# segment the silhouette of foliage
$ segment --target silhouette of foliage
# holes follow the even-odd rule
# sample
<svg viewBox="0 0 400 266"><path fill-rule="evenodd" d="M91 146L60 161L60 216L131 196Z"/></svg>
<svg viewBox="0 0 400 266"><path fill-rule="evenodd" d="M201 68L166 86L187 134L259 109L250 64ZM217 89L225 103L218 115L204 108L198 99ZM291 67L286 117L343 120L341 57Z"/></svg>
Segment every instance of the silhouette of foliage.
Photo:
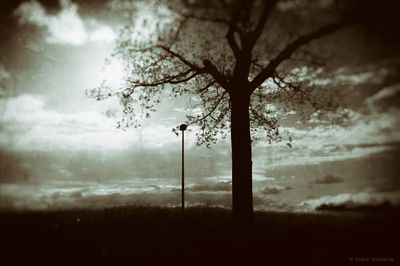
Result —
<svg viewBox="0 0 400 266"><path fill-rule="evenodd" d="M313 40L324 36L344 26L349 20L343 20L343 8L338 4L327 9L305 0L298 4L294 1L240 1L137 1L128 6L132 9L132 25L128 25L120 31L113 56L122 61L126 71L125 84L119 88L112 88L105 82L99 87L89 91L89 95L99 100L114 96L118 97L123 107L123 116L118 123L118 128L137 127L156 110L157 105L167 95L176 97L186 95L191 99L186 123L190 125L198 125L197 139L199 144L214 144L220 137L225 138L230 128L230 90L237 78L246 74L248 82L247 88L241 88L252 95L250 106L251 131L253 139L257 138L259 129L264 129L269 142L282 140L282 133L279 129L279 114L295 111L301 117L306 118L316 111L332 111L338 109L338 104L334 97L338 91L330 90L321 91L313 83L313 78L323 74L322 66L325 58L315 55L312 50L303 47ZM250 52L249 62L245 62L243 56ZM287 139L290 147L291 138Z"/></svg>

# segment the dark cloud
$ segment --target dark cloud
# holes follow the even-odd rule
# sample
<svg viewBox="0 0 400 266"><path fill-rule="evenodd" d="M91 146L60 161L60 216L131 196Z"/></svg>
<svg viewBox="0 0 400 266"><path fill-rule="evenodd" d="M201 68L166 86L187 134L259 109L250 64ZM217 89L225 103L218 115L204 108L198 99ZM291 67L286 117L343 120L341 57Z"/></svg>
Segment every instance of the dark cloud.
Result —
<svg viewBox="0 0 400 266"><path fill-rule="evenodd" d="M283 191L288 190L292 190L293 188L289 186L284 186L286 187L280 186L267 186L260 192L264 195L273 195L281 193Z"/></svg>
<svg viewBox="0 0 400 266"><path fill-rule="evenodd" d="M209 183L199 184L195 184L186 189L189 191L195 192L210 191L231 191L232 187L232 183L231 181L227 181L225 182Z"/></svg>
<svg viewBox="0 0 400 266"><path fill-rule="evenodd" d="M343 183L344 181L344 179L340 177L335 176L330 174L329 174L325 176L317 179L311 183L318 184L332 184Z"/></svg>

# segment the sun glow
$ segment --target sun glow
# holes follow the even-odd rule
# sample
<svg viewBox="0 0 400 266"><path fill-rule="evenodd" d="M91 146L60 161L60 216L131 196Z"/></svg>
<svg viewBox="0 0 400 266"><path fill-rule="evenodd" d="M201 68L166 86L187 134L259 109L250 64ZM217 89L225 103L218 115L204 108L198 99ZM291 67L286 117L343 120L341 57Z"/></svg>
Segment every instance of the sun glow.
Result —
<svg viewBox="0 0 400 266"><path fill-rule="evenodd" d="M120 88L124 82L125 80L125 74L124 67L121 61L116 58L106 59L106 64L101 70L100 77L101 75L102 80L106 82L107 85L112 87L113 88Z"/></svg>

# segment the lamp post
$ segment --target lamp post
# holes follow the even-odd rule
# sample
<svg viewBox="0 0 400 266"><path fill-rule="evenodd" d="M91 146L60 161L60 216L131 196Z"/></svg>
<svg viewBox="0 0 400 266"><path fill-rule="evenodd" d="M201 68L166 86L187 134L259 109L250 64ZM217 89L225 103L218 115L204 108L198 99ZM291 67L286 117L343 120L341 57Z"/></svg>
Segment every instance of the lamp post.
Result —
<svg viewBox="0 0 400 266"><path fill-rule="evenodd" d="M179 128L182 132L182 156L181 161L182 165L181 174L181 203L182 217L183 219L185 205L185 201L184 188L185 188L184 181L184 132L187 128L187 125L185 124L181 124L179 127Z"/></svg>

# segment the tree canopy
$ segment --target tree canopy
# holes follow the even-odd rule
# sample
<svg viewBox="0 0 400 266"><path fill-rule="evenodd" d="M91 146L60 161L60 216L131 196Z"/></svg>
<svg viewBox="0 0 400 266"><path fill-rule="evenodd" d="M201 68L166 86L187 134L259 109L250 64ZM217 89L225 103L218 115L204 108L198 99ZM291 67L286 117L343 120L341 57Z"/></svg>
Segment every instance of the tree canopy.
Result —
<svg viewBox="0 0 400 266"><path fill-rule="evenodd" d="M260 135L258 130L263 128L269 141L279 141L283 139L279 131L279 114L296 113L299 117L306 118L317 111L321 113L338 109L338 90L318 87L313 80L318 76L324 75L324 63L333 54L319 54L318 47L312 44L313 41L332 33L355 20L345 12L348 7L339 1L190 1L163 1L137 1L128 5L116 4L117 8L132 10L131 24L127 24L121 31L113 55L123 62L126 73L124 86L117 88L109 87L105 81L101 86L90 91L90 95L99 99L115 96L119 97L123 108L123 115L118 127L139 126L143 118L148 118L156 109L157 104L168 94L174 96L187 95L190 103L187 116L187 124L198 124L197 140L199 145L214 143L221 137L226 137L230 127L230 94L241 78L247 82L241 89L251 96L250 109L251 130L253 139ZM285 139L290 147L291 137L285 135Z"/></svg>

